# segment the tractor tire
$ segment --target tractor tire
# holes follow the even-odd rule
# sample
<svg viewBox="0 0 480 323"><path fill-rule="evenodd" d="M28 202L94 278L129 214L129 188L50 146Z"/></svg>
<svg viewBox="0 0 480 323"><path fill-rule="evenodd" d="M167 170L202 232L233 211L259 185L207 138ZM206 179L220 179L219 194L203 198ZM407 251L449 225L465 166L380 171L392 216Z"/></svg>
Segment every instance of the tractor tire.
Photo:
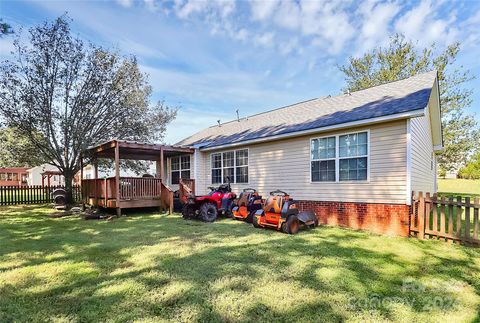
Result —
<svg viewBox="0 0 480 323"><path fill-rule="evenodd" d="M258 223L258 219L254 214L252 218L252 223L255 228L259 228L260 226Z"/></svg>
<svg viewBox="0 0 480 323"><path fill-rule="evenodd" d="M227 218L233 218L233 204L229 206L224 212L224 216Z"/></svg>
<svg viewBox="0 0 480 323"><path fill-rule="evenodd" d="M195 209L193 205L188 205L188 204L184 206L182 210L182 218L186 220L195 218Z"/></svg>
<svg viewBox="0 0 480 323"><path fill-rule="evenodd" d="M246 222L248 223L252 223L254 218L255 218L254 214L256 213L253 211L251 212L250 212L246 218Z"/></svg>
<svg viewBox="0 0 480 323"><path fill-rule="evenodd" d="M296 215L291 215L283 226L283 231L288 234L294 234L298 233L300 224L298 219Z"/></svg>
<svg viewBox="0 0 480 323"><path fill-rule="evenodd" d="M205 222L213 222L217 219L218 215L218 211L216 206L212 203L205 203L201 205L200 210L200 218Z"/></svg>

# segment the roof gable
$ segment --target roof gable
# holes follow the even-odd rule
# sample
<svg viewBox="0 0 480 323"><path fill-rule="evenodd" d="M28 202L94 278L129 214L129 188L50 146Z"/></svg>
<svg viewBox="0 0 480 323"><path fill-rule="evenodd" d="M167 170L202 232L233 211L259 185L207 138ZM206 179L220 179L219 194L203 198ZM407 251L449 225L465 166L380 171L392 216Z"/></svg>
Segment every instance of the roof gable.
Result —
<svg viewBox="0 0 480 323"><path fill-rule="evenodd" d="M177 145L212 147L231 144L240 142L298 132L313 129L319 129L330 126L392 115L423 109L427 106L436 76L436 70L414 76L406 79L388 83L358 91L333 97L318 98L277 109L257 114L252 116L210 127L203 130L181 141Z"/></svg>

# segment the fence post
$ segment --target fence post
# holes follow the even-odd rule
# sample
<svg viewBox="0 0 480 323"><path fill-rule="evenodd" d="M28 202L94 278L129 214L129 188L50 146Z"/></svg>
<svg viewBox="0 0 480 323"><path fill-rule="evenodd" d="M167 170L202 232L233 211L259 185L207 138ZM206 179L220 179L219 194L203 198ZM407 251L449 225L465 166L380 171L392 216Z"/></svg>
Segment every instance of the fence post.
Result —
<svg viewBox="0 0 480 323"><path fill-rule="evenodd" d="M418 197L419 201L418 208L418 212L419 230L418 235L419 239L424 239L425 233L425 201L423 196L423 192L419 192L419 196Z"/></svg>
<svg viewBox="0 0 480 323"><path fill-rule="evenodd" d="M470 197L465 197L465 239L468 241L470 241Z"/></svg>

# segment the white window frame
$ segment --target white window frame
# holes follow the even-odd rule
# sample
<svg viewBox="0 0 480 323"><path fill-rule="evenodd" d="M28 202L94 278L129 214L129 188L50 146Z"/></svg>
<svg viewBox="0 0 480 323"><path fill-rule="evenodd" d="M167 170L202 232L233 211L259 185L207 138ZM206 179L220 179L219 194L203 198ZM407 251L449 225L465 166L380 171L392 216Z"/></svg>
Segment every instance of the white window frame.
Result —
<svg viewBox="0 0 480 323"><path fill-rule="evenodd" d="M360 130L342 133L319 136L309 138L309 174L310 178L309 179L310 183L315 184L343 183L370 183L371 158L370 147L371 147L370 138L370 129L363 129L365 130ZM328 138L331 137L336 137L335 171L335 181L312 181L312 170L311 166L313 161L319 161L312 159L312 153L311 149L312 145L312 140L317 139ZM367 155L358 156L352 157L344 157L340 158L339 153L339 143L340 145L339 137L341 136L362 133L367 132ZM367 180L356 180L340 181L340 168L339 170L340 159L360 158L367 157ZM323 160L333 160L333 158L329 159L320 159Z"/></svg>
<svg viewBox="0 0 480 323"><path fill-rule="evenodd" d="M327 136L318 137L314 138L310 138L310 147L309 145L310 153L310 182L315 183L333 183L337 181L338 169L337 161L338 151L338 140L337 136L333 135L329 135ZM335 162L335 180L333 181L313 181L312 178L312 162L317 161L330 161L332 160L336 161ZM325 139L326 138L335 138L335 157L333 158L326 158L312 159L312 144L313 140Z"/></svg>
<svg viewBox="0 0 480 323"><path fill-rule="evenodd" d="M234 164L233 168L234 168L233 178L231 181L232 184L239 184L244 185L242 184L248 185L250 181L249 170L250 155L249 148L240 148L242 149L229 150L211 153L210 156L210 184L214 185L219 184L226 184L223 182L224 176L224 167L225 169L223 162L223 155L224 153L233 152L234 154ZM247 182L237 183L236 179L237 171L237 167L247 167L247 174L248 180ZM236 158L237 151L242 151L246 149L247 153L248 161L246 165L237 166L237 156ZM213 179L212 172L215 169L220 169L221 171L221 182L219 183L213 183ZM212 167L213 165L213 156L220 154L221 158L221 166L220 168L216 168Z"/></svg>
<svg viewBox="0 0 480 323"><path fill-rule="evenodd" d="M190 173L190 179L192 176L191 172L192 174L191 166L192 160L190 155L180 155L176 156L170 157L170 183L173 185L179 185L177 184L173 184L173 172L179 172L179 182L181 178L182 179L181 175L182 171L187 171L187 169ZM188 156L189 160L189 168L182 168L182 163L181 158L185 156ZM177 170L173 170L172 165L172 161L174 158L178 158L179 160L179 169Z"/></svg>

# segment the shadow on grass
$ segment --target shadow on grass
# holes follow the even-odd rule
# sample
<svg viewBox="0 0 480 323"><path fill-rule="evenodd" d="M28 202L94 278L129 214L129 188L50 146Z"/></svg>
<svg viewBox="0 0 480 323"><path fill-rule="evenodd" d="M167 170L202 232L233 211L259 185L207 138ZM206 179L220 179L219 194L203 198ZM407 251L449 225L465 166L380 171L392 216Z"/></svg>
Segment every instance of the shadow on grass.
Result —
<svg viewBox="0 0 480 323"><path fill-rule="evenodd" d="M349 230L322 227L290 236L271 230L254 229L251 225L227 219L211 224L183 220L179 217L154 214L135 215L112 221L86 221L76 218L51 219L46 216L44 209L27 209L28 214L20 216L14 212L0 219L0 234L2 245L0 252L0 321L21 320L47 320L61 318L81 321L128 320L223 321L340 321L353 318L372 319L368 316L357 316L365 311L375 313L373 319L399 320L398 305L412 317L427 318L430 299L452 299L463 307L464 301L455 290L422 287L426 280L455 280L467 287L472 287L477 298L480 293L478 270L479 251L433 243L380 237ZM392 305L372 306L366 302L374 297L392 298ZM405 278L413 278L421 289L405 289ZM396 246L413 250L399 253ZM450 252L461 255L452 258ZM432 320L443 318L432 316Z"/></svg>

